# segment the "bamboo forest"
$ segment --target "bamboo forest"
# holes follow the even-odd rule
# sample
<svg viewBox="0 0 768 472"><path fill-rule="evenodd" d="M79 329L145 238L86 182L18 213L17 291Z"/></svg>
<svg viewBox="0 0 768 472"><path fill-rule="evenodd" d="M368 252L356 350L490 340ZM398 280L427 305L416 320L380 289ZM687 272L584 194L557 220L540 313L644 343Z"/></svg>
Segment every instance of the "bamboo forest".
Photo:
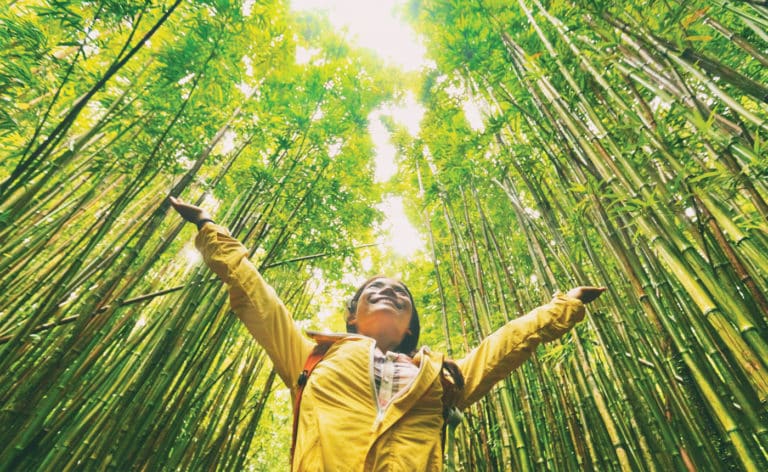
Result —
<svg viewBox="0 0 768 472"><path fill-rule="evenodd" d="M768 4L764 1L403 0L395 13L424 46L425 65L407 71L358 43L320 10L296 10L285 0L7 0L0 8L0 471L288 470L292 415L290 396L265 353L231 311L227 287L206 266L193 243L198 230L172 210L170 195L205 208L241 242L302 329L344 330L344 306L360 278L391 273L409 285L421 318L421 343L458 360L497 328L551 299L553 293L580 285L604 285L608 290L587 308L586 320L558 340L539 346L533 356L467 411L446 442L445 471L768 471ZM380 242L389 214L380 202L397 196L423 246L407 256ZM383 127L395 158L393 176L377 180L373 122ZM412 98L424 113L416 130L386 111Z"/></svg>

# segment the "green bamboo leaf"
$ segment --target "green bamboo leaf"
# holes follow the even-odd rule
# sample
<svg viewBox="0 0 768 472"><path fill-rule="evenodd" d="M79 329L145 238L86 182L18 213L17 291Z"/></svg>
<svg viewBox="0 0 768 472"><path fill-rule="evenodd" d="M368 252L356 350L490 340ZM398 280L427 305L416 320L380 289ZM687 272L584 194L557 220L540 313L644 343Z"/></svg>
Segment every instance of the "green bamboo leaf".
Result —
<svg viewBox="0 0 768 472"><path fill-rule="evenodd" d="M710 41L714 38L713 37L709 35L691 35L684 38L688 41L705 42Z"/></svg>
<svg viewBox="0 0 768 472"><path fill-rule="evenodd" d="M226 291L192 254L194 231L172 218L162 200L172 193L206 205L248 248L297 320L322 329L318 306L338 306L338 294L352 290L345 278L359 270L402 274L417 298L426 344L458 360L498 327L548 301L551 293L581 284L603 284L610 288L568 337L542 346L483 400L469 408L449 456L454 467L477 470L768 470L768 437L763 406L768 395L768 326L760 314L768 311L766 111L764 107L766 21L750 2L637 3L413 1L402 12L426 46L431 67L405 75L336 32L327 19L276 3L196 2L10 2L0 14L0 215L0 388L4 406L0 411L0 469L31 470L93 469L270 470L285 468L290 400L262 351L229 313ZM374 182L374 152L368 126L372 111L410 93L418 96L425 113L416 137L394 118L385 121L397 154L398 174L387 185ZM370 245L384 216L375 208L385 191L402 195L407 216L427 240L425 253L404 258ZM483 133L470 129L462 105L469 97L490 107ZM312 50L312 60L298 64L296 50ZM319 273L327 290L313 290Z"/></svg>

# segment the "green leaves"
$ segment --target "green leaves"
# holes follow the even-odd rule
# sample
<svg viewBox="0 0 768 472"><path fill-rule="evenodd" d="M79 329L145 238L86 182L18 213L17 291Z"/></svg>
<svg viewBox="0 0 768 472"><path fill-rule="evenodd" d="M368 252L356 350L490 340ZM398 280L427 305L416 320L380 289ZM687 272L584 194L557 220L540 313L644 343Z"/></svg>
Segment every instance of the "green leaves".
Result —
<svg viewBox="0 0 768 472"><path fill-rule="evenodd" d="M178 9L113 77L92 93L91 100L60 129L61 139L28 165L18 187L9 187L0 205L2 242L0 317L4 371L14 373L2 378L5 403L34 412L22 418L9 410L1 415L5 425L0 465L65 468L82 459L97 468L139 464L149 468L242 468L261 416L253 414L255 397L262 410L273 380L262 352L227 313L222 285L207 282L189 240L191 232L169 215L164 201L170 190L205 206L252 248L269 268L266 274L298 319L309 318L313 287L307 282L321 269L328 283L342 278L358 256L356 246L371 241L380 189L372 182L372 144L367 131L367 116L399 87L397 74L338 38L328 23L312 18L313 37L304 38L283 4L258 4L244 17L239 2L178 3ZM105 79L105 72L171 4L103 1L96 25L98 47L81 56L76 46L57 49L60 59L46 58L45 44L78 43L96 10L79 11L81 4L50 4L42 16L29 15L29 25L12 16L5 28L30 29L24 41L3 44L17 55L0 57L0 98L20 105L0 119L11 131L0 147L0 179L8 178L28 142L31 149L75 106L87 87ZM295 64L295 46L319 48L322 62ZM138 439L125 447L113 448L128 435ZM48 453L25 454L39 445Z"/></svg>
<svg viewBox="0 0 768 472"><path fill-rule="evenodd" d="M243 469L256 463L272 469L279 451L261 451L274 427L284 437L286 394L266 405L274 380L263 354L227 312L226 295L192 257L192 230L169 216L162 203L171 189L205 206L247 244L298 320L314 317L317 274L328 287L347 290L345 276L362 262L403 276L416 295L424 321L423 341L458 357L507 320L547 301L553 291L591 282L612 288L571 335L547 346L469 414L455 460L481 468L613 469L765 469L768 462L760 402L766 396L765 352L766 266L766 111L760 102L766 80L760 17L748 3L517 2L411 1L404 7L435 63L419 75L404 76L337 34L327 18L290 12L284 3L254 2L246 12L240 2L104 1L13 2L0 13L0 263L0 321L2 389L0 468L40 469L103 468ZM410 86L427 110L417 137L388 120L400 164L400 173L387 186L375 183L369 116L382 103L403 97ZM407 213L430 238L428 256L402 260L362 245L374 242L381 213L374 208L386 191L403 195ZM483 127L474 128L466 112L468 103L483 103ZM135 46L135 54L116 71L111 68ZM160 25L147 43L136 42L155 25ZM477 446L477 433L494 447Z"/></svg>
<svg viewBox="0 0 768 472"><path fill-rule="evenodd" d="M765 114L751 97L763 96L754 83L765 83L754 41L723 40L744 26L738 18L752 18L747 5L689 3L607 4L532 1L511 5L498 2L420 2L411 4L413 24L429 37L428 49L439 70L425 78L422 95L429 110L418 142L430 152L411 152L409 159L420 160L425 191L421 205L433 229L438 263L451 263L451 300L470 335L484 334L484 323L495 322L494 312L536 305L538 294L590 280L604 280L617 296L568 339L543 351L546 362L526 369L510 381L510 391L558 391L552 405L536 399L488 399L481 412L491 411L488 428L471 434L490 434L500 424L519 448L511 453L475 450L468 434L461 453L475 463L559 469L610 468L604 457L618 468L687 467L672 457L683 450L692 457L708 421L736 434L731 457L700 454L692 460L701 467L761 468L768 458L750 447L766 448L758 434L757 411L746 414L728 406L728 396L743 396L741 404L758 404L763 395L763 363L757 373L746 365L768 346L763 334L750 339L726 328L725 318L766 327L750 315L749 303L768 307L761 294L768 286L758 267L736 262L756 259L752 250L720 239L718 227L735 236L768 214L765 190L755 179L765 167L751 149L765 142ZM455 118L466 93L449 95L450 84L467 84L495 108L484 135L474 135ZM647 365L660 352L680 352L694 377L680 397L676 373ZM640 416L615 400L628 397L650 406L679 402L680 411L672 414L652 407ZM728 351L705 362L688 350L710 352L706 346L724 345ZM735 372L749 387L721 383L722 372ZM750 288L732 274L741 271L761 279ZM701 207L713 212L718 223L702 221ZM688 406L707 413L707 420L687 414ZM480 196L476 206L467 203L467 189ZM731 23L712 33L713 18ZM631 454L612 445L633 441ZM699 213L692 217L690 203L698 200ZM577 430L590 430L590 436L572 437ZM578 462L568 462L564 454L577 454ZM665 450L662 460L650 450ZM704 391L704 409L696 404ZM559 425L553 418L573 418ZM701 371L700 364L720 366ZM468 53L480 37L484 43ZM695 325L696 341L688 336ZM763 236L759 247L768 251ZM726 395L707 395L718 389ZM743 368L721 368L732 363Z"/></svg>

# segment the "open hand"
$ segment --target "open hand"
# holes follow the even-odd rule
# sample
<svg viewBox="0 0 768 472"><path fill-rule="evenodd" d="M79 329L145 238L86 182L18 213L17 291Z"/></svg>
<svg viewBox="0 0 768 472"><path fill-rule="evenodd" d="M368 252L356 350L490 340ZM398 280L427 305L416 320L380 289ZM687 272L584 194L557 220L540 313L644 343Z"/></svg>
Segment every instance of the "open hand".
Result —
<svg viewBox="0 0 768 472"><path fill-rule="evenodd" d="M566 295L570 297L579 299L586 304L591 302L600 296L604 292L608 289L605 287L581 286L572 289L568 291Z"/></svg>
<svg viewBox="0 0 768 472"><path fill-rule="evenodd" d="M183 219L196 225L202 220L210 220L212 219L209 213L205 210L197 206L185 202L180 199L170 196L169 199L171 205L180 215Z"/></svg>

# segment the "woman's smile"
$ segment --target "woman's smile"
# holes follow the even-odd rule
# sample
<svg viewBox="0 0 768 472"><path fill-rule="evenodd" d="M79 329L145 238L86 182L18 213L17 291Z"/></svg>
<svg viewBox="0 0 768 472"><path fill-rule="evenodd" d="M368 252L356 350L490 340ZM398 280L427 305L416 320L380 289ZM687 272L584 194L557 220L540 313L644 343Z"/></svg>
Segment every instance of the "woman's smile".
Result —
<svg viewBox="0 0 768 472"><path fill-rule="evenodd" d="M385 302L391 304L399 310L403 309L403 305L393 298L388 296L373 296L369 299L370 301L368 302L372 304Z"/></svg>
<svg viewBox="0 0 768 472"><path fill-rule="evenodd" d="M409 328L413 312L412 303L409 293L403 284L397 280L385 277L375 279L363 288L359 301L353 314L348 319L348 324L354 326L357 333L376 339L378 347L384 352L397 347L409 332Z"/></svg>

